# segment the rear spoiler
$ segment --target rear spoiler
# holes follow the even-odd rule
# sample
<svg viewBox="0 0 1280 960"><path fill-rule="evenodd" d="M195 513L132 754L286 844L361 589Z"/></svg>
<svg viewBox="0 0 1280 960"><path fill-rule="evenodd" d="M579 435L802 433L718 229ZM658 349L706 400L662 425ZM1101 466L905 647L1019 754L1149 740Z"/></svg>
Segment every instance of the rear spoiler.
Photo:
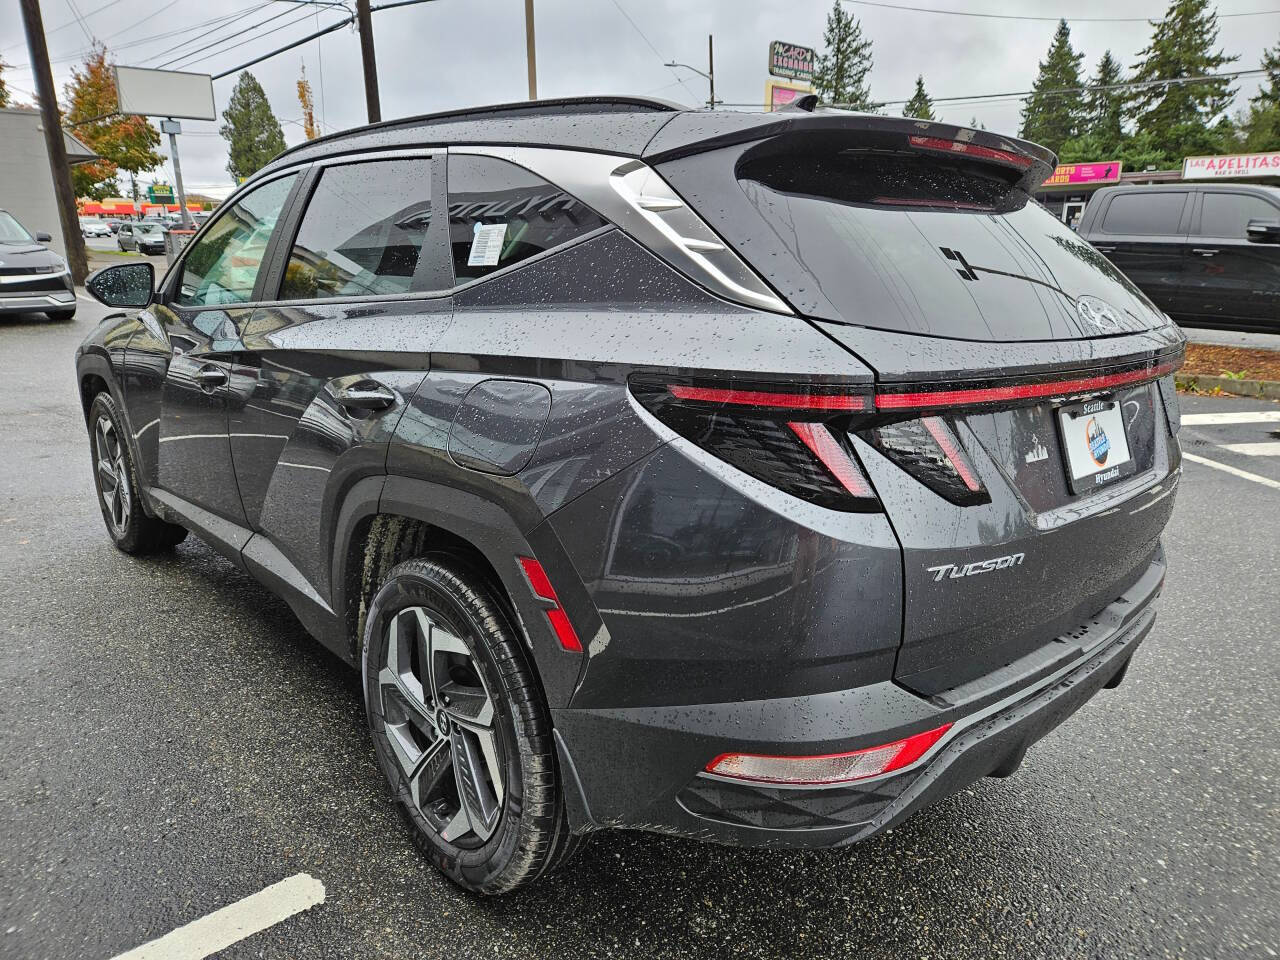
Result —
<svg viewBox="0 0 1280 960"><path fill-rule="evenodd" d="M1017 186L1028 193L1039 187L1055 168L1058 159L1052 151L1028 141L947 123L818 108L810 112L808 101L796 109L757 114L725 112L678 113L662 127L645 148L642 158L651 165L727 146L784 136L834 133L856 138L859 132L875 135L877 141L900 134L902 150L957 154L1023 171Z"/></svg>

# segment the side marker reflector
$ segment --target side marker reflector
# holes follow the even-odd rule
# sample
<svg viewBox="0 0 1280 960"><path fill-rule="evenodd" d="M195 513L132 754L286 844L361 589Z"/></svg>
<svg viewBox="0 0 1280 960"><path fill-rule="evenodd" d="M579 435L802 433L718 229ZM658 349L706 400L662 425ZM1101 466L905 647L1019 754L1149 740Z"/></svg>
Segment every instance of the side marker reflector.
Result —
<svg viewBox="0 0 1280 960"><path fill-rule="evenodd" d="M561 606L556 593L541 563L532 557L518 557L517 559L534 595L552 606L544 612L559 642L564 649L571 652L581 652L583 647L567 615Z"/></svg>

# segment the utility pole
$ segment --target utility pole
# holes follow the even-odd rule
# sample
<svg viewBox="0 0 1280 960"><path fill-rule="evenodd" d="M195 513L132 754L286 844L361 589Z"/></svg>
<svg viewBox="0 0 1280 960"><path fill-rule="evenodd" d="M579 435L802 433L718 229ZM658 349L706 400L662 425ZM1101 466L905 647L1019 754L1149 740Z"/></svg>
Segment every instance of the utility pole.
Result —
<svg viewBox="0 0 1280 960"><path fill-rule="evenodd" d="M20 4L42 117L42 124L59 213L66 254L74 284L83 284L88 272L85 249L79 224L61 124L38 0L20 0Z"/></svg>
<svg viewBox="0 0 1280 960"><path fill-rule="evenodd" d="M714 60L713 37L710 33L708 39L709 72L708 76L710 91L709 108L714 110L716 102L714 79Z"/></svg>
<svg viewBox="0 0 1280 960"><path fill-rule="evenodd" d="M380 105L372 24L369 0L357 0L356 5L358 28L360 36L368 121L372 123L381 121Z"/></svg>
<svg viewBox="0 0 1280 960"><path fill-rule="evenodd" d="M528 90L529 100L537 100L536 63L536 50L533 0L525 0L526 52L527 56Z"/></svg>

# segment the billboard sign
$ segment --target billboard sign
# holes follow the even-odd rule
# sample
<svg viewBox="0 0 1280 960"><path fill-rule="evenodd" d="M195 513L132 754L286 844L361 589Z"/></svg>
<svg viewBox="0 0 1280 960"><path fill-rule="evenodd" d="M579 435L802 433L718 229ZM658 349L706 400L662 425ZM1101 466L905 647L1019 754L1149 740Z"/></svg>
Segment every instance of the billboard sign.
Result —
<svg viewBox="0 0 1280 960"><path fill-rule="evenodd" d="M777 110L792 103L800 97L813 92L808 85L794 84L770 79L766 83L765 101L764 106L767 111Z"/></svg>
<svg viewBox="0 0 1280 960"><path fill-rule="evenodd" d="M149 199L152 203L167 204L172 203L174 199L173 189L169 184L159 183L154 183L147 188L147 194Z"/></svg>
<svg viewBox="0 0 1280 960"><path fill-rule="evenodd" d="M1184 158L1183 171L1183 179L1225 179L1270 176L1280 176L1280 151L1274 152L1231 155L1201 156Z"/></svg>
<svg viewBox="0 0 1280 960"><path fill-rule="evenodd" d="M815 53L814 49L780 41L774 41L770 44L768 72L774 76L806 82L812 81L814 71Z"/></svg>
<svg viewBox="0 0 1280 960"><path fill-rule="evenodd" d="M1044 182L1043 186L1057 186L1089 184L1119 183L1122 166L1121 161L1106 161L1087 163L1063 164L1056 167L1053 173Z"/></svg>
<svg viewBox="0 0 1280 960"><path fill-rule="evenodd" d="M119 114L206 120L213 120L217 118L210 75L122 66L116 66L114 70Z"/></svg>

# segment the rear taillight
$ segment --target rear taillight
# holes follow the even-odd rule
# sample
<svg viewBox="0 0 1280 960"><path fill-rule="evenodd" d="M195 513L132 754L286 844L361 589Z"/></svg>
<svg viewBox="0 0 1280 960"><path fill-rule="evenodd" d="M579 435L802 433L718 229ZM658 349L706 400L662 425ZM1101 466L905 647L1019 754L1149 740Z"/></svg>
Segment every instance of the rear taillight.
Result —
<svg viewBox="0 0 1280 960"><path fill-rule="evenodd" d="M924 418L889 423L863 431L861 435L890 460L935 492L952 502L962 505L970 505L989 502L990 498L951 424L942 417L930 416Z"/></svg>
<svg viewBox="0 0 1280 960"><path fill-rule="evenodd" d="M720 754L704 768L709 773L728 778L764 783L803 786L834 784L860 780L904 769L923 757L945 735L952 725L946 725L890 743L852 752L811 756L785 756L732 753Z"/></svg>
<svg viewBox="0 0 1280 960"><path fill-rule="evenodd" d="M728 385L639 381L631 384L635 396L666 425L705 450L750 475L788 493L827 508L848 511L877 510L876 497L846 437L851 415L871 410L870 391L848 387L809 386L789 389L772 384L735 383Z"/></svg>

